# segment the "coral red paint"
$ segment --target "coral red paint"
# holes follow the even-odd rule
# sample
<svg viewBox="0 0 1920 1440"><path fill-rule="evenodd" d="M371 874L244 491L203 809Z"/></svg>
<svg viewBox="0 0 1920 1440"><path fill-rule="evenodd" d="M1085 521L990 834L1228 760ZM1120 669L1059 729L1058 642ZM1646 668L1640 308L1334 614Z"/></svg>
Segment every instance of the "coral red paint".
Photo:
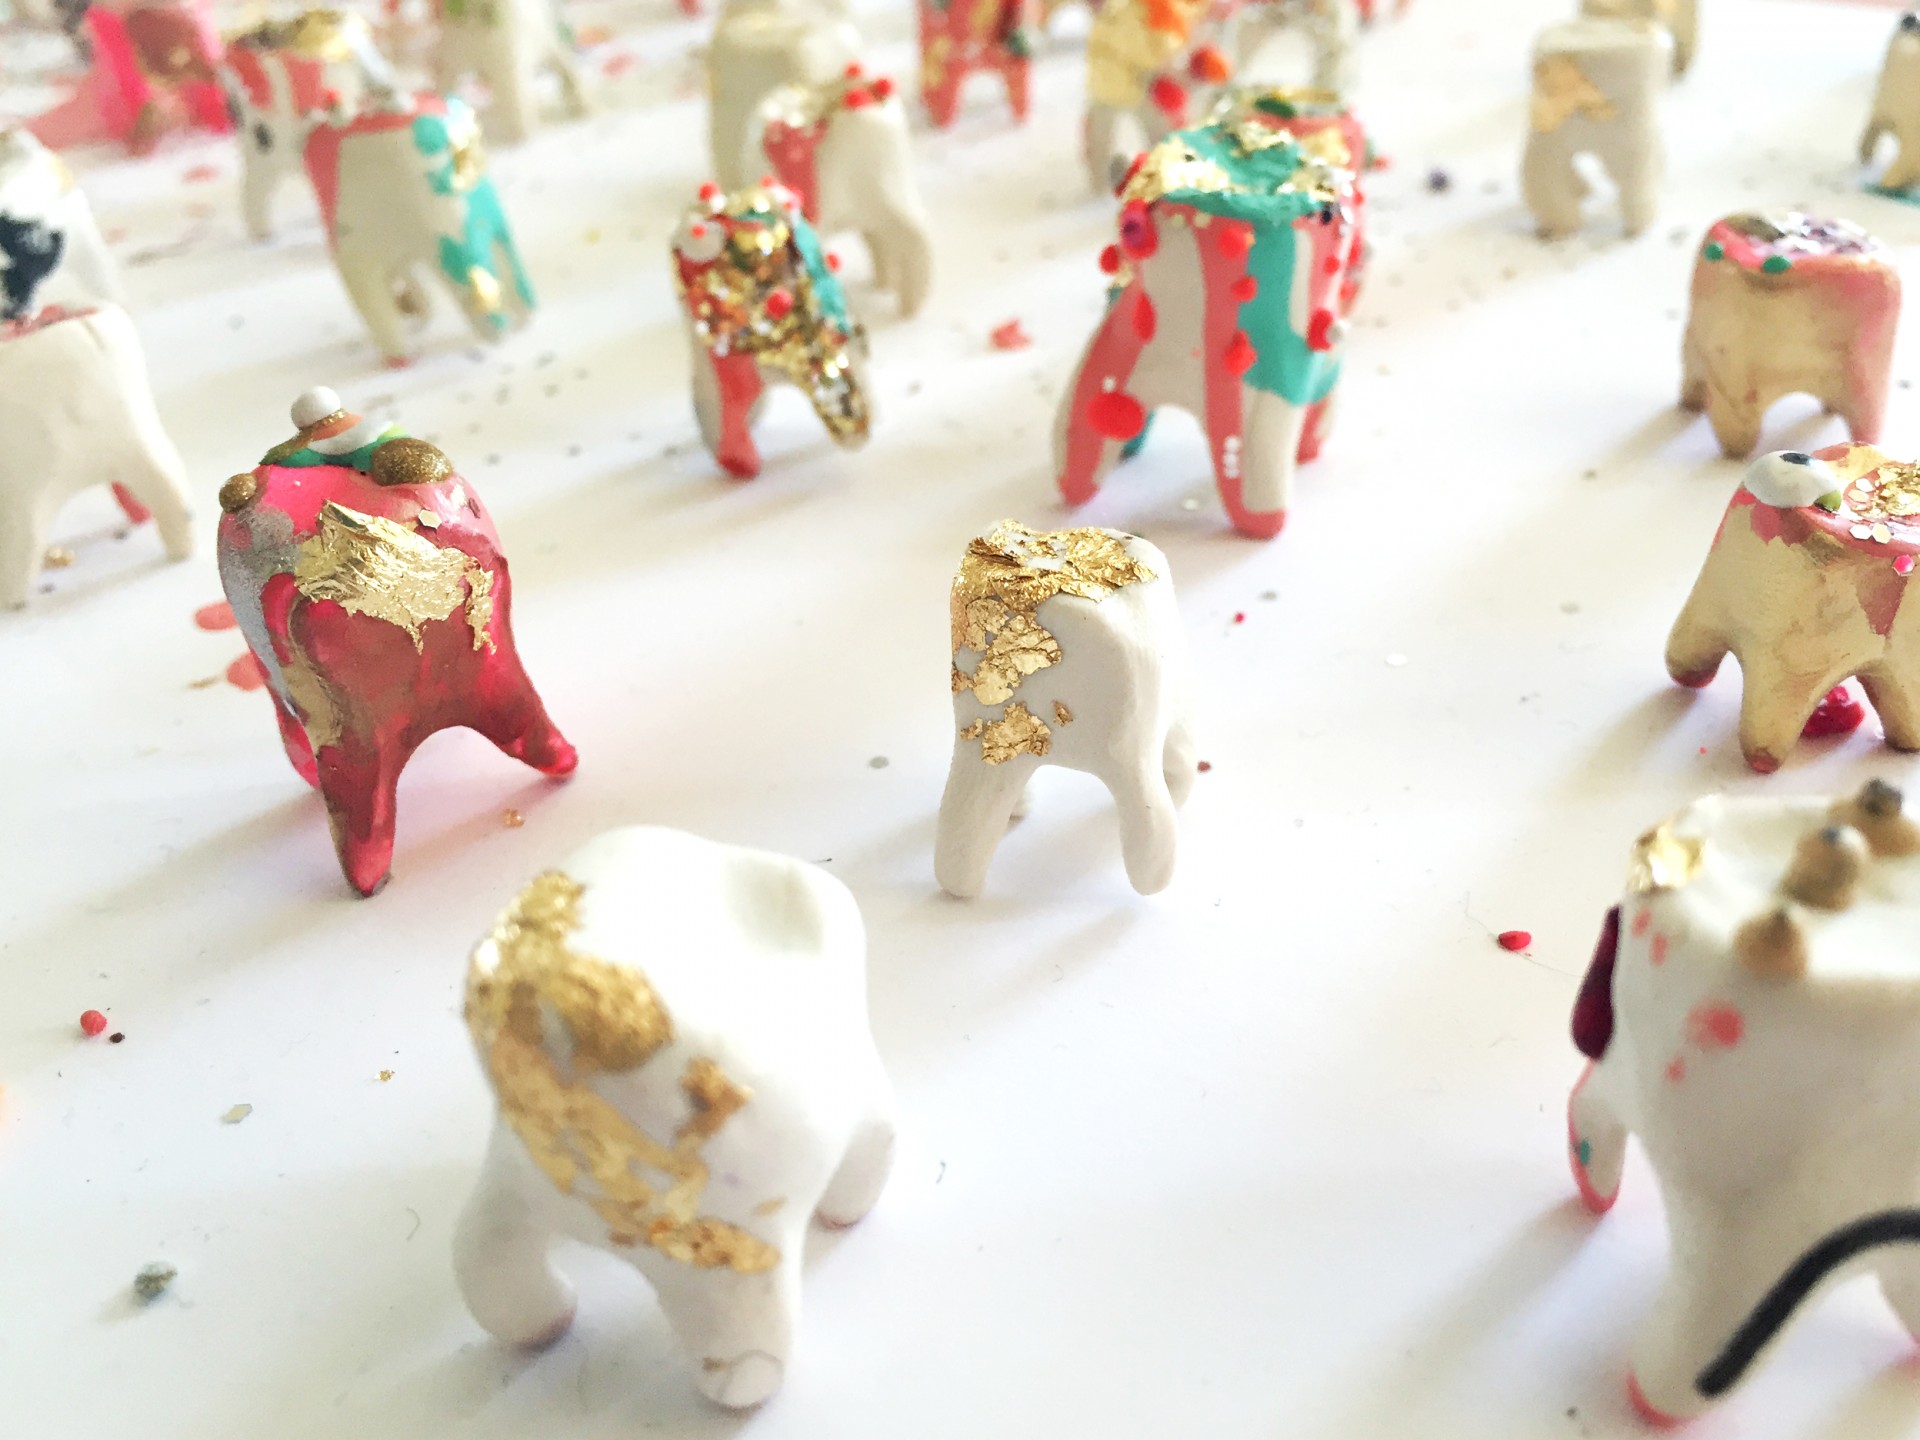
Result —
<svg viewBox="0 0 1920 1440"><path fill-rule="evenodd" d="M1099 267L1103 272L1111 275L1117 272L1122 262L1122 258L1117 244L1109 244L1102 249L1098 258Z"/></svg>
<svg viewBox="0 0 1920 1440"><path fill-rule="evenodd" d="M87 1037L96 1037L106 1030L108 1023L107 1017L101 1011L90 1009L83 1012L79 1019L80 1028Z"/></svg>
<svg viewBox="0 0 1920 1440"><path fill-rule="evenodd" d="M1144 428L1147 416L1139 401L1123 391L1101 391L1087 405L1087 418L1094 430L1107 439L1118 441L1130 440Z"/></svg>
<svg viewBox="0 0 1920 1440"><path fill-rule="evenodd" d="M1140 289L1135 292L1135 298L1132 311L1132 320L1135 333L1143 343L1152 340L1157 328L1157 314L1150 298L1144 289Z"/></svg>
<svg viewBox="0 0 1920 1440"><path fill-rule="evenodd" d="M1183 126L1186 118L1189 96L1185 87L1168 75L1162 74L1155 77L1149 88L1149 98L1154 107L1160 111L1175 128Z"/></svg>
<svg viewBox="0 0 1920 1440"><path fill-rule="evenodd" d="M1207 773L1211 771L1212 767L1211 762L1204 760L1197 762L1197 771L1200 773Z"/></svg>
<svg viewBox="0 0 1920 1440"><path fill-rule="evenodd" d="M1318 353L1333 349L1332 331L1337 318L1331 309L1322 308L1315 311L1310 318L1306 338L1307 346ZM1327 273L1338 273L1339 259L1335 256L1335 265Z"/></svg>
<svg viewBox="0 0 1920 1440"><path fill-rule="evenodd" d="M1665 1076L1668 1081L1674 1083L1680 1083L1684 1080L1686 1071L1685 1062L1682 1057L1676 1056L1665 1069Z"/></svg>
<svg viewBox="0 0 1920 1440"><path fill-rule="evenodd" d="M777 321L786 317L792 310L794 302L790 293L783 289L775 289L766 295L765 308L769 318Z"/></svg>
<svg viewBox="0 0 1920 1440"><path fill-rule="evenodd" d="M1235 330L1229 340L1223 358L1224 364L1228 371L1236 376L1244 375L1257 362L1257 352L1244 331Z"/></svg>
<svg viewBox="0 0 1920 1440"><path fill-rule="evenodd" d="M1650 928L1652 918L1650 910L1643 908L1636 912L1631 923L1631 933L1635 936L1639 936L1645 933Z"/></svg>
<svg viewBox="0 0 1920 1440"><path fill-rule="evenodd" d="M1235 300L1245 303L1253 300L1258 294L1258 281L1253 275L1247 274L1239 277L1230 284L1230 292Z"/></svg>
<svg viewBox="0 0 1920 1440"><path fill-rule="evenodd" d="M1688 1016L1688 1034L1693 1043L1703 1050L1732 1049L1740 1043L1744 1033L1744 1019L1742 1013L1733 1006L1721 1004L1697 1006Z"/></svg>
<svg viewBox="0 0 1920 1440"><path fill-rule="evenodd" d="M873 81L869 87L872 97L879 102L884 102L892 97L894 90L893 81L887 77L882 77Z"/></svg>
<svg viewBox="0 0 1920 1440"><path fill-rule="evenodd" d="M209 604L201 607L194 612L194 622L198 628L208 631L222 631L236 628L237 624L230 605L223 601Z"/></svg>
<svg viewBox="0 0 1920 1440"><path fill-rule="evenodd" d="M1651 939L1649 957L1652 964L1656 966L1663 965L1667 957L1669 946L1668 936L1657 932Z"/></svg>
<svg viewBox="0 0 1920 1440"><path fill-rule="evenodd" d="M994 349L1006 351L1028 348L1032 343L1031 339L1024 330L1020 320L1012 319L994 328L990 333L990 341Z"/></svg>
<svg viewBox="0 0 1920 1440"><path fill-rule="evenodd" d="M1497 941L1501 948L1510 951L1523 951L1531 945L1533 938L1530 932L1522 930L1511 930L1498 934Z"/></svg>
<svg viewBox="0 0 1920 1440"><path fill-rule="evenodd" d="M1820 738L1850 733L1865 721L1865 704L1852 693L1847 685L1843 684L1829 691L1815 708L1805 723L1802 733L1803 738Z"/></svg>
<svg viewBox="0 0 1920 1440"><path fill-rule="evenodd" d="M265 670L255 656L249 651L231 663L224 674L228 682L243 691L252 691L262 688L266 682Z"/></svg>

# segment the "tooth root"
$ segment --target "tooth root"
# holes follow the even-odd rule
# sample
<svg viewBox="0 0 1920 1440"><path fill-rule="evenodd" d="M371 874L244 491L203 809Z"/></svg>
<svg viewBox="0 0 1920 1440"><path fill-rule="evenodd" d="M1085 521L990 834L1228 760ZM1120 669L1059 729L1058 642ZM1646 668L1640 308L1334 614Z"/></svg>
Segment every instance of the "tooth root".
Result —
<svg viewBox="0 0 1920 1440"><path fill-rule="evenodd" d="M1746 921L1735 935L1734 952L1739 964L1758 977L1777 980L1793 980L1804 976L1808 963L1806 939L1798 924L1786 909L1780 908Z"/></svg>

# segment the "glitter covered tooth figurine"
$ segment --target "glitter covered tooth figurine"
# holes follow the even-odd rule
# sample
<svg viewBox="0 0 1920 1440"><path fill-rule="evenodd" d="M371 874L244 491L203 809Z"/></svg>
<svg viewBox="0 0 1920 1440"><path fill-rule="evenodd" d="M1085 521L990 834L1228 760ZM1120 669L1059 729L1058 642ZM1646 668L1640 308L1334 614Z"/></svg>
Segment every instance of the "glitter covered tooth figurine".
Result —
<svg viewBox="0 0 1920 1440"><path fill-rule="evenodd" d="M218 78L223 46L216 26L212 0L95 0L86 7L86 27L93 58L87 89L98 111L98 128L137 155L149 153L169 129L182 128L226 133L232 124Z"/></svg>
<svg viewBox="0 0 1920 1440"><path fill-rule="evenodd" d="M1784 452L1762 457L1749 466L1715 536L1706 561L1668 640L1666 665L1675 682L1695 689L1708 685L1729 651L1739 660L1742 674L1740 745L1751 768L1766 773L1779 767L1823 697L1850 677L1857 677L1882 721L1887 743L1900 750L1920 749L1920 607L1906 612L1903 603L1920 548L1920 465L1898 463L1867 445L1839 445L1811 454Z"/></svg>
<svg viewBox="0 0 1920 1440"><path fill-rule="evenodd" d="M1060 491L1070 505L1086 503L1112 465L1141 445L1154 407L1176 405L1201 420L1222 500L1237 531L1260 539L1277 535L1284 523L1296 460L1314 459L1324 439L1361 258L1362 195L1339 131L1296 137L1299 109L1288 100L1249 90L1221 108L1205 126L1171 135L1138 160L1120 190L1119 240L1100 260L1110 277L1109 304L1064 395L1055 427L1055 461Z"/></svg>
<svg viewBox="0 0 1920 1440"><path fill-rule="evenodd" d="M191 530L185 495L185 469L156 412L139 339L130 318L118 306L74 311L51 305L21 318L0 318L0 566L0 607L24 607L41 566L49 530L59 509L74 493L96 484L113 484L130 519L141 520L151 513L168 557L180 561L192 552Z"/></svg>
<svg viewBox="0 0 1920 1440"><path fill-rule="evenodd" d="M282 22L266 22L229 39L222 73L237 122L243 169L240 203L249 232L257 241L272 238L272 198L287 178L301 171L307 135L323 118L355 114L370 89L394 90L392 70L376 48L367 22L351 12L314 9Z"/></svg>
<svg viewBox="0 0 1920 1440"><path fill-rule="evenodd" d="M935 127L948 127L958 113L960 93L969 75L976 70L995 72L1001 77L1015 120L1024 122L1029 112L1032 40L1037 24L1037 0L916 0L921 59L922 100Z"/></svg>
<svg viewBox="0 0 1920 1440"><path fill-rule="evenodd" d="M1879 189L1898 192L1920 186L1920 9L1913 9L1902 15L1887 52L1868 123L1860 145L1861 164L1873 164L1883 137L1892 136L1897 144L1897 154L1879 178Z"/></svg>
<svg viewBox="0 0 1920 1440"><path fill-rule="evenodd" d="M1920 976L1911 939L1920 920L1920 833L1894 787L1876 781L1843 799L1710 797L1696 802L1639 840L1623 900L1608 916L1574 1011L1573 1040L1591 1063L1569 1101L1569 1142L1576 1187L1590 1211L1604 1213L1616 1200L1628 1134L1638 1135L1659 1179L1672 1244L1668 1275L1632 1350L1628 1395L1644 1419L1663 1428L1701 1413L1740 1385L1813 1295L1849 1276L1872 1272L1905 1328L1920 1335L1920 1119L1910 1101L1920 1057Z"/></svg>
<svg viewBox="0 0 1920 1440"><path fill-rule="evenodd" d="M480 1179L455 1231L455 1269L469 1309L484 1329L507 1343L544 1344L565 1332L575 1315L575 1295L549 1259L555 1242L574 1239L627 1259L654 1288L703 1395L731 1408L759 1405L782 1385L795 1341L808 1222L850 1227L876 1204L892 1166L893 1095L867 1023L864 926L850 891L815 865L659 828L639 827L605 833L524 888L473 952L464 1015L499 1110Z"/></svg>
<svg viewBox="0 0 1920 1440"><path fill-rule="evenodd" d="M1902 288L1889 252L1865 232L1847 223L1786 213L1732 215L1713 224L1696 259L1683 355L1682 407L1705 412L1725 456L1744 460L1757 449L1766 410L1782 396L1805 391L1845 418L1852 439L1868 443L1878 440L1885 414Z"/></svg>
<svg viewBox="0 0 1920 1440"><path fill-rule="evenodd" d="M683 220L672 241L675 284L685 313L692 356L694 407L704 443L719 464L735 478L757 476L762 461L750 431L769 381L785 381L804 391L835 443L852 449L866 443L871 417L857 368L866 355L865 333L849 312L834 266L800 211L797 196L779 185L759 186L728 194L709 184Z"/></svg>
<svg viewBox="0 0 1920 1440"><path fill-rule="evenodd" d="M220 493L219 564L227 599L268 684L286 753L298 773L321 791L345 878L363 896L376 892L388 877L393 849L396 783L412 751L431 734L457 725L475 729L510 756L549 776L564 777L576 767L576 751L552 724L514 649L508 569L491 518L441 450L394 427L349 413L332 391L315 388L294 402L295 437L271 449L256 468L229 478Z"/></svg>
<svg viewBox="0 0 1920 1440"><path fill-rule="evenodd" d="M1578 231L1590 185L1574 163L1583 152L1597 159L1616 187L1626 235L1638 235L1655 219L1664 162L1657 102L1668 81L1673 45L1670 33L1649 23L1585 18L1552 25L1541 32L1534 46L1530 128L1522 164L1522 194L1542 238L1559 238Z"/></svg>
<svg viewBox="0 0 1920 1440"><path fill-rule="evenodd" d="M65 164L25 129L0 128L0 318L19 321L34 313L44 287L71 291L73 299L119 300L119 286L114 267L88 203Z"/></svg>
<svg viewBox="0 0 1920 1440"><path fill-rule="evenodd" d="M1172 878L1177 838L1176 811L1189 794L1198 766L1189 724L1185 645L1166 557L1140 537L1100 528L1036 532L1010 520L970 542L952 586L950 601L955 742L936 835L935 870L940 886L965 899L980 894L992 857L1033 773L1044 762L1084 771L1105 783L1118 810L1127 875L1142 895L1161 891Z"/></svg>
<svg viewBox="0 0 1920 1440"><path fill-rule="evenodd" d="M475 337L495 343L527 320L535 298L519 258L498 195L486 173L477 120L464 101L423 93L410 97L389 96L355 116L320 123L308 138L304 156L343 284L390 367L409 363L408 322L426 315L429 302L414 273L419 267L435 271L454 293Z"/></svg>
<svg viewBox="0 0 1920 1440"><path fill-rule="evenodd" d="M925 300L931 281L932 255L931 223L914 177L905 110L888 79L867 78L857 64L824 87L785 86L762 104L760 145L776 180L799 197L804 217L822 236L857 230L871 251L876 286L895 293L902 316L912 316Z"/></svg>

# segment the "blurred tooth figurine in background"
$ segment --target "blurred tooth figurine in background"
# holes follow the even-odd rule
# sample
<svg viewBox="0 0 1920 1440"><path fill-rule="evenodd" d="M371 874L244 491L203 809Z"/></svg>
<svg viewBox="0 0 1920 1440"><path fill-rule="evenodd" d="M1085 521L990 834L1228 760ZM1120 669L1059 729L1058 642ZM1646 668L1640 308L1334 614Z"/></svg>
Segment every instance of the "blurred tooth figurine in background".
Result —
<svg viewBox="0 0 1920 1440"><path fill-rule="evenodd" d="M191 128L226 133L232 123L218 77L223 53L211 0L96 0L87 8L86 23L92 46L91 92L103 131L138 155L149 153L170 128Z"/></svg>
<svg viewBox="0 0 1920 1440"><path fill-rule="evenodd" d="M1705 412L1725 456L1745 460L1758 447L1766 411L1784 395L1805 392L1845 419L1852 439L1870 444L1880 437L1887 404L1902 285L1889 252L1867 233L1846 222L1788 214L1728 216L1712 225L1695 262L1684 350L1681 406Z"/></svg>
<svg viewBox="0 0 1920 1440"><path fill-rule="evenodd" d="M1043 762L1093 774L1108 788L1118 812L1127 875L1140 894L1155 894L1172 880L1177 840L1177 808L1185 802L1198 768L1190 730L1185 645L1166 556L1140 537L1098 528L1039 533L1010 520L970 542L952 586L950 604L956 738L936 835L935 868L940 886L958 898L977 897L1009 820L1021 810L1026 784Z"/></svg>
<svg viewBox="0 0 1920 1440"><path fill-rule="evenodd" d="M843 0L727 0L720 12L708 51L709 137L714 175L723 190L740 190L765 170L760 151L762 107L772 93L790 85L810 89L826 87L857 63L861 37L849 19Z"/></svg>
<svg viewBox="0 0 1920 1440"><path fill-rule="evenodd" d="M542 74L552 74L559 86L565 113L570 119L584 116L588 109L570 40L548 0L435 0L439 30L435 51L435 81L441 91L451 95L468 79L476 77L486 86L490 99L484 118L488 135L502 143L519 143L538 127L540 112L538 91Z"/></svg>
<svg viewBox="0 0 1920 1440"><path fill-rule="evenodd" d="M1032 43L1037 24L1037 0L916 0L921 56L921 89L923 102L936 128L949 126L958 113L960 92L974 70L998 72L1016 121L1024 122L1029 112Z"/></svg>
<svg viewBox="0 0 1920 1440"><path fill-rule="evenodd" d="M785 856L712 842L666 828L636 827L605 832L521 890L471 956L464 1016L499 1110L483 1168L454 1235L455 1271L470 1313L490 1333L507 1344L548 1344L572 1324L576 1295L549 1259L556 1242L574 1240L625 1258L653 1288L701 1392L717 1404L743 1409L767 1401L783 1383L796 1337L808 1225L853 1226L877 1203L892 1165L895 1132L892 1090L868 1026L864 924L850 891L822 869Z"/></svg>
<svg viewBox="0 0 1920 1440"><path fill-rule="evenodd" d="M370 89L390 93L397 87L391 68L375 47L369 27L360 16L344 11L315 9L283 22L266 22L228 39L223 72L236 120L243 165L240 203L249 232L257 241L272 238L272 199L284 180L301 171L305 144L311 129L324 118L340 120L357 113Z"/></svg>
<svg viewBox="0 0 1920 1440"><path fill-rule="evenodd" d="M1791 451L1764 456L1750 465L1723 518L1700 574L1668 640L1666 665L1674 681L1694 689L1708 685L1729 650L1743 672L1739 741L1749 766L1763 773L1777 769L1825 695L1851 677L1857 677L1882 722L1887 744L1902 750L1920 749L1920 607L1909 613L1903 603L1920 548L1920 465L1897 463L1868 445L1838 445L1810 455Z"/></svg>
<svg viewBox="0 0 1920 1440"><path fill-rule="evenodd" d="M1237 11L1214 0L1105 0L1094 16L1087 42L1087 107L1083 125L1084 156L1093 188L1102 195L1111 194L1131 157L1204 114L1216 92L1233 76L1231 30Z"/></svg>
<svg viewBox="0 0 1920 1440"><path fill-rule="evenodd" d="M1672 72L1675 76L1684 75L1691 66L1697 49L1698 33L1697 0L1580 0L1580 14L1592 18L1650 22L1665 29L1673 39Z"/></svg>
<svg viewBox="0 0 1920 1440"><path fill-rule="evenodd" d="M73 312L53 305L21 317L0 319L0 558L0 606L25 606L45 553L47 537L59 509L72 495L93 484L113 484L131 518L153 515L168 558L181 561L192 552L191 530L185 495L185 466L157 416L138 336L129 317L115 305Z"/></svg>
<svg viewBox="0 0 1920 1440"><path fill-rule="evenodd" d="M1643 22L1578 18L1542 30L1534 47L1530 130L1523 160L1521 190L1542 238L1558 238L1578 231L1589 186L1574 162L1583 152L1596 158L1616 186L1626 234L1639 235L1656 217L1664 160L1657 105L1671 69L1672 38L1668 31Z"/></svg>
<svg viewBox="0 0 1920 1440"><path fill-rule="evenodd" d="M1920 913L1920 833L1895 787L1875 780L1850 797L1703 798L1640 838L1623 899L1608 915L1573 1015L1573 1041L1590 1063L1569 1100L1569 1143L1576 1188L1590 1211L1604 1214L1616 1201L1628 1135L1637 1134L1657 1175L1672 1244L1668 1275L1632 1350L1628 1395L1643 1419L1663 1429L1695 1416L1734 1391L1813 1296L1854 1275L1872 1273L1905 1329L1920 1335L1920 1128L1910 1099L1920 1054L1920 983L1911 942Z"/></svg>
<svg viewBox="0 0 1920 1440"><path fill-rule="evenodd" d="M45 289L47 299L119 301L120 291L115 269L88 203L65 164L26 130L0 128L0 266L0 318L22 321L33 314Z"/></svg>
<svg viewBox="0 0 1920 1440"><path fill-rule="evenodd" d="M1340 131L1297 139L1288 128L1298 116L1293 104L1255 92L1201 128L1174 133L1137 161L1120 190L1119 242L1101 256L1110 279L1110 302L1061 401L1054 435L1059 489L1070 506L1090 500L1110 467L1143 444L1153 409L1166 404L1184 408L1202 423L1223 503L1237 531L1268 538L1283 527L1296 461L1315 458L1325 436L1361 257L1362 196L1352 169L1331 162Z"/></svg>
<svg viewBox="0 0 1920 1440"><path fill-rule="evenodd" d="M931 280L932 252L931 224L914 177L905 109L886 78L867 79L857 65L824 87L785 86L767 99L761 110L761 150L775 180L799 197L804 216L824 238L850 230L861 233L871 253L876 286L895 294L902 316L912 316L925 300Z"/></svg>
<svg viewBox="0 0 1920 1440"><path fill-rule="evenodd" d="M1361 17L1355 0L1248 0L1239 13L1236 40L1239 69L1258 71L1257 57L1277 32L1297 29L1303 32L1312 48L1313 58L1309 84L1316 88L1345 93L1354 85L1354 54Z"/></svg>
<svg viewBox="0 0 1920 1440"><path fill-rule="evenodd" d="M439 730L465 725L541 773L560 778L574 771L577 753L552 724L514 648L508 566L487 511L441 450L394 427L349 413L331 390L314 389L294 402L295 437L271 449L254 470L232 476L220 491L219 564L227 599L267 682L288 759L324 800L342 870L355 891L371 896L388 878L394 842L396 785L417 745Z"/></svg>
<svg viewBox="0 0 1920 1440"><path fill-rule="evenodd" d="M535 304L532 288L520 262L499 198L487 174L476 119L464 101L424 93L410 98L388 97L349 120L320 122L307 140L305 157L342 282L390 367L408 364L412 353L406 335L407 321L424 319L429 304L416 272L421 268L437 271L456 296L474 334L490 344L525 322Z"/></svg>
<svg viewBox="0 0 1920 1440"><path fill-rule="evenodd" d="M1878 181L1881 190L1901 191L1920 186L1920 8L1903 14L1888 48L1870 116L1859 150L1862 164L1873 164L1883 136L1893 136L1898 152Z"/></svg>
<svg viewBox="0 0 1920 1440"><path fill-rule="evenodd" d="M835 443L853 449L864 444L870 432L870 411L856 366L866 358L865 332L849 313L832 256L823 252L793 193L780 186L752 187L729 195L709 183L686 214L672 241L675 285L685 313L691 351L694 406L703 441L718 463L736 479L759 474L762 460L750 432L770 381L785 381L803 390Z"/></svg>

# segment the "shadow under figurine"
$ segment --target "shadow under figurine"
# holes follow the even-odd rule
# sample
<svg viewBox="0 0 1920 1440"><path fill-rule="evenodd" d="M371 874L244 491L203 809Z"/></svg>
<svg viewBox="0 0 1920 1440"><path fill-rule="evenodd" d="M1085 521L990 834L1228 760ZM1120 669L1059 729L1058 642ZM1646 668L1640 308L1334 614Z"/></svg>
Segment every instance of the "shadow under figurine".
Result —
<svg viewBox="0 0 1920 1440"><path fill-rule="evenodd" d="M575 769L577 753L552 724L517 655L511 633L508 567L495 530L478 497L437 448L394 427L348 413L329 389L303 394L292 409L298 435L269 451L257 468L230 478L222 489L218 555L224 589L239 626L264 673L287 754L296 771L322 793L345 878L362 895L372 895L388 878L394 841L396 785L417 745L439 730L466 725L541 773L561 778Z"/></svg>
<svg viewBox="0 0 1920 1440"><path fill-rule="evenodd" d="M1588 1210L1604 1214L1617 1198L1629 1134L1637 1135L1659 1179L1672 1247L1666 1279L1633 1347L1627 1382L1631 1403L1648 1423L1667 1429L1730 1395L1818 1294L1861 1272L1873 1274L1906 1330L1920 1335L1920 1131L1912 1102L1914 1064L1920 1053L1920 973L1912 940L1920 891L1920 834L1896 788L1875 780L1850 797L1702 798L1642 837L1635 848L1625 896L1609 914L1573 1012L1573 1041L1590 1063L1568 1101L1568 1142L1574 1181Z"/></svg>
<svg viewBox="0 0 1920 1440"><path fill-rule="evenodd" d="M471 955L464 1016L499 1109L483 1168L453 1240L456 1274L469 1311L490 1334L510 1344L548 1344L572 1324L576 1296L549 1258L555 1242L571 1239L627 1260L653 1288L704 1396L737 1409L765 1402L785 1380L799 1321L803 1261L810 1222L850 1227L876 1204L892 1166L895 1133L892 1091L868 1026L865 928L851 892L820 868L777 854L724 845L665 828L637 827L606 832L524 888Z"/></svg>
<svg viewBox="0 0 1920 1440"><path fill-rule="evenodd" d="M851 315L834 269L838 266L801 213L798 197L780 185L763 185L728 194L709 183L672 238L675 283L685 314L692 355L694 405L703 441L718 463L735 478L753 478L762 466L751 432L770 380L788 382L804 392L836 445L856 449L868 439L872 417L856 366L866 355L866 333Z"/></svg>

